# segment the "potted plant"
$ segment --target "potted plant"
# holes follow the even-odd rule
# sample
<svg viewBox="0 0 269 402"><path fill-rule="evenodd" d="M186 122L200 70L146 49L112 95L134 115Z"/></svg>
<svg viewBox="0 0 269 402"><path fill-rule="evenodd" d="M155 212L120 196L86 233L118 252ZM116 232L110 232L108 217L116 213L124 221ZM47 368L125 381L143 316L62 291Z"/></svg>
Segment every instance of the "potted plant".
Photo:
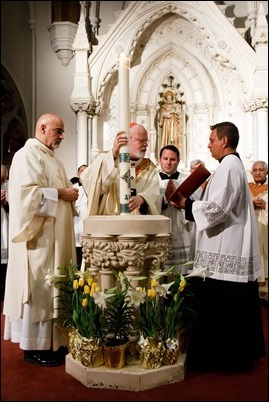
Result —
<svg viewBox="0 0 269 402"><path fill-rule="evenodd" d="M144 293L144 297L141 301L139 309L139 326L141 335L138 343L140 347L140 363L143 368L159 368L162 364L164 351L163 334L164 312L164 300L170 292L170 288L173 284L173 282L166 284L161 284L161 279L169 273L161 271L153 274L150 279L150 287Z"/></svg>
<svg viewBox="0 0 269 402"><path fill-rule="evenodd" d="M116 280L116 286L108 291L108 294L112 294L112 295L107 302L101 318L101 325L103 336L105 343L104 342L105 365L109 368L120 368L124 366L125 362L125 351L129 343L129 340L132 334L136 313L135 305L134 305L132 297L132 289L130 281L122 272L117 273L113 272Z"/></svg>
<svg viewBox="0 0 269 402"><path fill-rule="evenodd" d="M195 291L194 281L200 276L204 276L204 269L195 271L186 276L174 274L174 266L166 271L155 272L151 277L150 287L145 293L144 298L141 302L139 311L140 315L139 328L140 326L141 336L139 341L140 349L140 361L143 368L157 368L164 364L174 364L177 360L180 352L184 352L184 346L182 346L182 339L186 340L187 332L196 320Z"/></svg>
<svg viewBox="0 0 269 402"><path fill-rule="evenodd" d="M107 294L102 292L94 277L87 271L83 272L78 270L76 265L71 264L68 266L59 266L60 274L52 278L55 286L59 290L59 294L56 296L58 300L58 323L68 329L69 341L69 348L73 358L80 360L86 366L97 367L103 364L104 360L103 355L103 343L101 325L101 319L106 303L106 299L113 296L113 293Z"/></svg>

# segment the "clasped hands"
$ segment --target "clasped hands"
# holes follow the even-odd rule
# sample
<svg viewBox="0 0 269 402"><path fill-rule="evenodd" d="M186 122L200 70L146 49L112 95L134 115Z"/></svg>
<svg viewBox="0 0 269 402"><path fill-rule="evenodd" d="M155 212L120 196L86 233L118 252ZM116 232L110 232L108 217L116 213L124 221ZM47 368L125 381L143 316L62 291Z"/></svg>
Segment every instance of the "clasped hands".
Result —
<svg viewBox="0 0 269 402"><path fill-rule="evenodd" d="M266 204L265 200L259 197L258 197L254 199L253 202L254 209L266 209Z"/></svg>
<svg viewBox="0 0 269 402"><path fill-rule="evenodd" d="M69 202L73 202L77 200L79 195L79 191L77 188L73 187L65 187L67 188L58 189L58 197L64 201Z"/></svg>

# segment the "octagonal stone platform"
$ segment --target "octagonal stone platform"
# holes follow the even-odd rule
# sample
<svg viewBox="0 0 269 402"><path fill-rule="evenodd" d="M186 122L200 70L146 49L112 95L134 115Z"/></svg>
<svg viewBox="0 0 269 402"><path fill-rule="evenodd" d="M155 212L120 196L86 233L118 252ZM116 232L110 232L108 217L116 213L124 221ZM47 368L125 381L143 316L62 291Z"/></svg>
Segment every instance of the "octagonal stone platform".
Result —
<svg viewBox="0 0 269 402"><path fill-rule="evenodd" d="M73 358L70 352L66 357L65 371L88 388L99 388L123 390L136 391L141 391L172 383L178 382L184 380L186 371L186 353L181 354L176 364L169 366L162 366L157 369L145 369L140 366L138 360L131 356L126 357L126 365L120 369L109 369L104 366L96 368L90 368L83 365L80 361L73 359Z"/></svg>

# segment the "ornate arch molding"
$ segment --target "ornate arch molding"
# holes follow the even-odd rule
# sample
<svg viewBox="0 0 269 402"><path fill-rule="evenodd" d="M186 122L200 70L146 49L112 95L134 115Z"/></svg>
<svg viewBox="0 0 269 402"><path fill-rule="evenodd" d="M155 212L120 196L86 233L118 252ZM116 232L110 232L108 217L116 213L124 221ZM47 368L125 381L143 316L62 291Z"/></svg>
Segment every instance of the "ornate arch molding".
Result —
<svg viewBox="0 0 269 402"><path fill-rule="evenodd" d="M200 35L205 44L203 51L205 58L219 70L227 69L236 77L242 88L242 94L247 94L248 90L246 81L244 78L244 73L241 69L228 53L230 47L226 41L214 37L214 35L207 25L201 21L201 10L182 4L177 4L170 2L162 6L153 3L133 14L130 14L129 23L130 28L140 18L139 13L144 12L144 20L131 37L130 44L121 45L121 37L118 37L117 52L123 51L131 56L131 68L138 64L142 54L146 47L146 40L149 36L160 23L173 15L177 15L193 24ZM98 103L103 104L102 100L105 88L109 81L111 82L111 77L115 75L114 83L117 84L117 66L115 62L112 66L110 65L108 69L103 75L103 77L98 85L97 96ZM222 18L226 18L223 14L219 11ZM238 32L238 37L244 40ZM234 30L236 28L230 27ZM107 57L110 56L108 52Z"/></svg>

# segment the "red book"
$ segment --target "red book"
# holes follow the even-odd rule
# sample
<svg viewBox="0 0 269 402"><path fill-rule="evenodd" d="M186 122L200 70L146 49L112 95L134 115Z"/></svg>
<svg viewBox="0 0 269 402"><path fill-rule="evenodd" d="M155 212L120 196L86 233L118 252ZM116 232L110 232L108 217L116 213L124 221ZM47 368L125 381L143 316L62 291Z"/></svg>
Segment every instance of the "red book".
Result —
<svg viewBox="0 0 269 402"><path fill-rule="evenodd" d="M172 201L176 203L179 201L181 195L185 198L187 198L191 196L208 178L211 174L201 163L184 181L184 182L179 185L174 192L170 195L169 200L170 201Z"/></svg>

